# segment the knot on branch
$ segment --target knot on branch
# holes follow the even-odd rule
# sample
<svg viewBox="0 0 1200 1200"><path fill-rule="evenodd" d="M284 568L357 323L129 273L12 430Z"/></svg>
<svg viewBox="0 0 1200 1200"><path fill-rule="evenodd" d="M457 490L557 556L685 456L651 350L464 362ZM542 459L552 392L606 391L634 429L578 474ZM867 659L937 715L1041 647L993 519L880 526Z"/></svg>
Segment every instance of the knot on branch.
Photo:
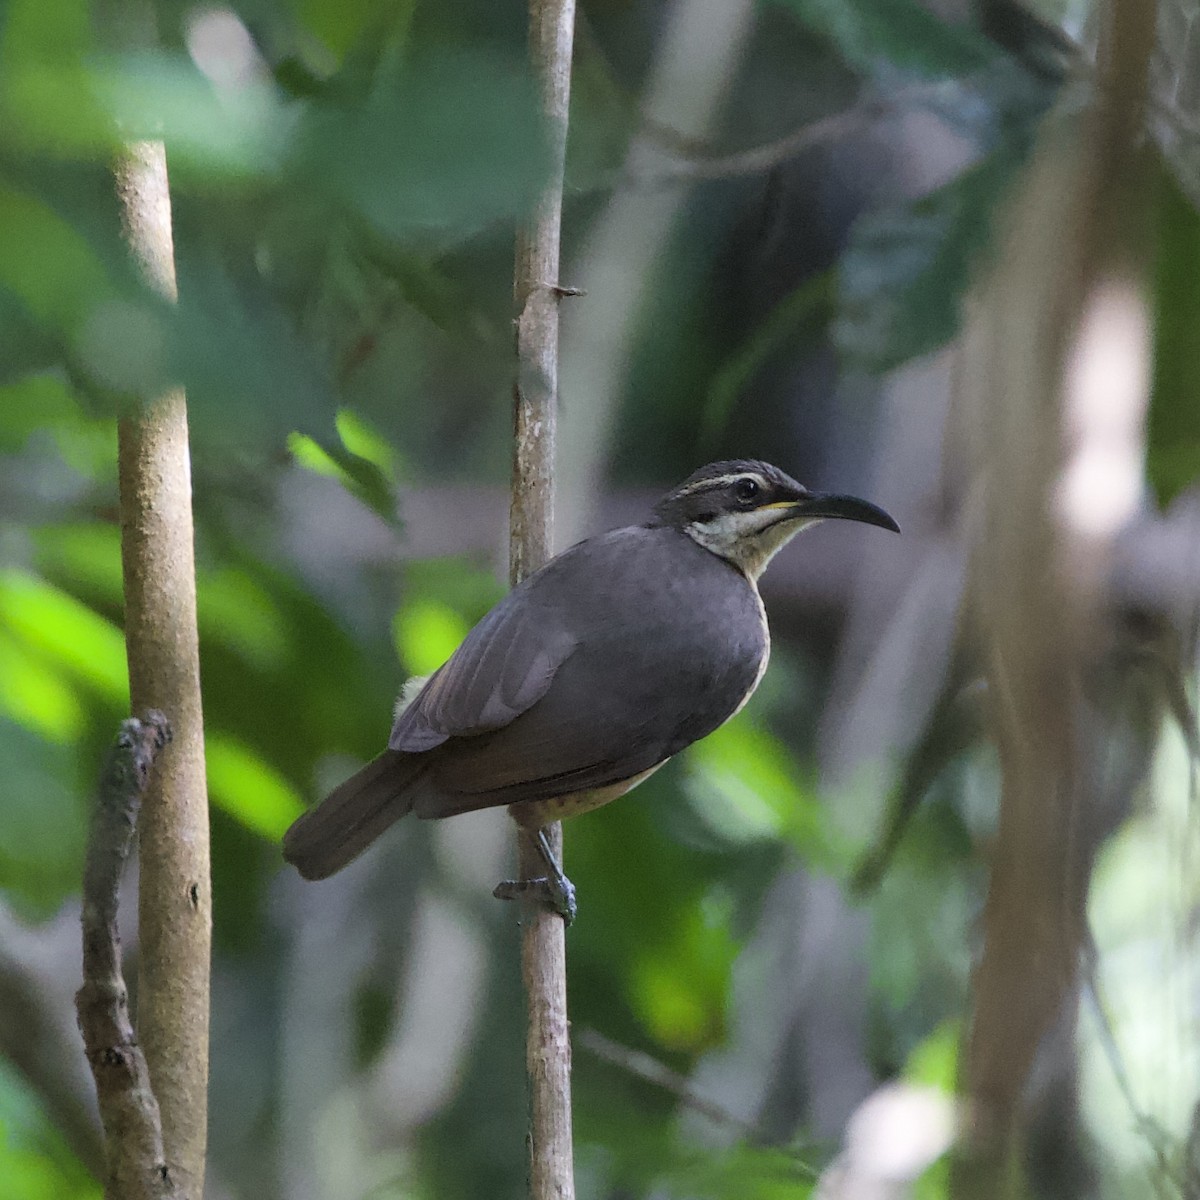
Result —
<svg viewBox="0 0 1200 1200"><path fill-rule="evenodd" d="M97 1055L93 1056L101 1066L112 1068L124 1067L130 1061L125 1050L118 1046L108 1046L99 1051Z"/></svg>

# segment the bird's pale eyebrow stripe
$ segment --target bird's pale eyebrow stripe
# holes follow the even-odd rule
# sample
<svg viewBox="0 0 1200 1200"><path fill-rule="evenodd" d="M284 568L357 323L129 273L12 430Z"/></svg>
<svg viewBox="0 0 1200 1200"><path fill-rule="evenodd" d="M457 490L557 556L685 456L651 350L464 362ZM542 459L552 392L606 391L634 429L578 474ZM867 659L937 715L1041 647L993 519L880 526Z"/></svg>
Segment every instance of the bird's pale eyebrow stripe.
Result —
<svg viewBox="0 0 1200 1200"><path fill-rule="evenodd" d="M673 494L677 497L682 497L696 492L714 489L746 479L753 479L765 489L769 487L767 480L757 473L743 471L735 473L699 480L689 485L681 487Z"/></svg>

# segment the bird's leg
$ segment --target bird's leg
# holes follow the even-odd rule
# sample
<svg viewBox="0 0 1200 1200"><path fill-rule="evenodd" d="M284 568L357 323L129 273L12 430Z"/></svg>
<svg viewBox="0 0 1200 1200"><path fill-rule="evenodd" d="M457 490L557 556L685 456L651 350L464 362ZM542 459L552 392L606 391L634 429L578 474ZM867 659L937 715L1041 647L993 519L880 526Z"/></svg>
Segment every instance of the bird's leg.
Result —
<svg viewBox="0 0 1200 1200"><path fill-rule="evenodd" d="M539 902L563 917L565 924L570 925L575 917L577 909L575 888L565 874L551 851L544 829L538 828L533 835L534 844L547 869L548 875L527 879L501 881L493 891L494 897L507 900L518 899L531 899Z"/></svg>

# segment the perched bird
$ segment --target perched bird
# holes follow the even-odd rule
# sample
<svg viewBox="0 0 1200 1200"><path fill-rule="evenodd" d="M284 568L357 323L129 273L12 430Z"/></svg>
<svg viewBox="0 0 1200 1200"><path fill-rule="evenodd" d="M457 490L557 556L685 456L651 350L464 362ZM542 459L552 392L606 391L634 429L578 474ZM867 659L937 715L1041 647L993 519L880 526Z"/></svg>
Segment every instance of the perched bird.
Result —
<svg viewBox="0 0 1200 1200"><path fill-rule="evenodd" d="M737 460L704 465L659 502L649 522L590 537L560 554L510 592L478 623L446 664L401 697L387 749L297 820L283 838L284 857L307 879L324 879L350 862L395 821L411 812L422 818L441 818L502 804L529 831L604 804L631 789L682 749L713 731L742 709L767 668L770 634L756 581L770 560L797 532L825 518L844 518L900 531L886 511L855 497L810 492L778 468L763 462ZM574 894L541 838L551 902L569 917Z"/></svg>

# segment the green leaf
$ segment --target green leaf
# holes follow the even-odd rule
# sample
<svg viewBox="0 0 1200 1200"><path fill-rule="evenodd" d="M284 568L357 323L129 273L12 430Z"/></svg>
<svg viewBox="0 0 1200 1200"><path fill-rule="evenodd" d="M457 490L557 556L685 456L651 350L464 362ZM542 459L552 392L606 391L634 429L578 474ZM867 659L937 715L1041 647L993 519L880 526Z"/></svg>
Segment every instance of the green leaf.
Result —
<svg viewBox="0 0 1200 1200"><path fill-rule="evenodd" d="M295 15L303 26L339 57L346 55L365 35L395 43L404 41L417 0L404 0L381 7L373 0L340 0L336 5L324 0L296 0L294 7ZM387 26L381 29L381 13L387 13Z"/></svg>
<svg viewBox="0 0 1200 1200"><path fill-rule="evenodd" d="M91 480L115 480L117 449L116 423L106 416L93 414L81 402L78 394L62 374L54 370L27 376L0 388L0 453L18 451L29 447L34 439L52 443L62 461L73 471Z"/></svg>
<svg viewBox="0 0 1200 1200"><path fill-rule="evenodd" d="M377 237L367 239L366 254L370 262L384 275L395 282L406 302L443 332L468 345L475 354L507 355L512 351L502 331L470 285L455 280L441 265L427 261L425 257L407 251L403 244Z"/></svg>
<svg viewBox="0 0 1200 1200"><path fill-rule="evenodd" d="M0 284L0 384L11 384L27 373L53 366L61 360L62 354L58 341L46 328L35 321L24 301L7 284ZM0 414L9 401L0 395Z"/></svg>
<svg viewBox="0 0 1200 1200"><path fill-rule="evenodd" d="M287 448L298 465L319 475L334 479L391 525L398 522L397 503L390 460L391 452L382 439L371 433L374 440L369 444L362 439L369 433L366 424L349 425L343 419L349 410L342 410L337 419L337 426L343 440L341 445L322 445L317 440L298 433L288 434ZM387 468L346 448L344 429L352 430L350 440L384 459Z"/></svg>
<svg viewBox="0 0 1200 1200"><path fill-rule="evenodd" d="M14 569L0 570L0 630L7 629L11 635L66 674L124 709L128 708L128 681L123 634L115 625L65 592L26 572Z"/></svg>
<svg viewBox="0 0 1200 1200"><path fill-rule="evenodd" d="M335 479L348 485L349 481L337 460L313 438L303 434L292 432L287 437L287 450L297 464L305 469L323 477Z"/></svg>
<svg viewBox="0 0 1200 1200"><path fill-rule="evenodd" d="M0 1172L5 1200L101 1200L102 1187L79 1162L17 1070L0 1058Z"/></svg>
<svg viewBox="0 0 1200 1200"><path fill-rule="evenodd" d="M0 712L50 742L68 745L81 732L84 719L83 707L75 689L63 675L31 651L26 644L0 627Z"/></svg>
<svg viewBox="0 0 1200 1200"><path fill-rule="evenodd" d="M37 914L50 915L66 896L78 890L83 861L84 825L80 815L75 759L70 745L54 745L10 721L0 718L0 776L4 777L3 818L0 822L0 887L18 896L24 907Z"/></svg>
<svg viewBox="0 0 1200 1200"><path fill-rule="evenodd" d="M329 443L334 440L335 391L329 367L266 288L262 279L248 275L235 279L212 245L192 246L179 252L180 302L169 312L171 367L187 386L189 411L197 442L209 448L243 452L246 446L282 446L291 430L299 429Z"/></svg>
<svg viewBox="0 0 1200 1200"><path fill-rule="evenodd" d="M289 656L288 630L272 598L257 579L231 566L214 570L200 570L197 577L197 614L201 641L206 644L223 644L234 650L243 660L262 670L278 669Z"/></svg>
<svg viewBox="0 0 1200 1200"><path fill-rule="evenodd" d="M77 420L79 414L78 406L73 395L62 379L52 374L40 374L0 388L0 452L20 451L34 432ZM4 301L2 288L0 290L0 338L6 334L3 312Z"/></svg>
<svg viewBox="0 0 1200 1200"><path fill-rule="evenodd" d="M1161 170L1158 203L1156 270L1154 282L1155 321L1154 370L1147 430L1147 465L1150 482L1161 505L1165 505L1200 475L1200 377L1197 372L1200 355L1200 218L1169 170Z"/></svg>
<svg viewBox="0 0 1200 1200"><path fill-rule="evenodd" d="M412 598L398 611L393 623L394 641L399 655L408 670L415 676L428 675L446 662L466 637L470 627L460 614L448 605L431 598Z"/></svg>
<svg viewBox="0 0 1200 1200"><path fill-rule="evenodd" d="M780 839L788 840L812 864L830 861L822 812L812 792L800 785L789 755L779 741L742 714L690 748L685 760L687 772L685 787L688 798L707 828L723 842L736 845Z"/></svg>
<svg viewBox="0 0 1200 1200"><path fill-rule="evenodd" d="M510 219L529 204L547 163L535 92L520 62L494 54L426 52L389 68L391 76L381 75L360 104L342 106L311 104L298 143L303 149L296 161L299 186L332 196L381 235L402 240L417 238L438 246L499 219Z"/></svg>
<svg viewBox="0 0 1200 1200"><path fill-rule="evenodd" d="M998 53L984 38L965 26L947 24L916 0L772 0L794 14L803 24L832 42L848 65L870 75L884 63L928 79L963 75L981 69L997 59Z"/></svg>
<svg viewBox="0 0 1200 1200"><path fill-rule="evenodd" d="M913 1084L937 1088L949 1095L953 1095L959 1081L959 1053L963 1035L961 1022L956 1019L946 1019L934 1028L909 1054L903 1072L904 1079Z"/></svg>
<svg viewBox="0 0 1200 1200"><path fill-rule="evenodd" d="M95 523L73 525L59 524L46 526L35 533L36 565L48 578L69 584L75 595L100 605L118 608L123 602L123 585L119 529L115 524Z"/></svg>
<svg viewBox="0 0 1200 1200"><path fill-rule="evenodd" d="M351 409L344 408L339 410L335 419L335 427L344 447L348 453L375 466L388 481L395 482L395 471L394 452L384 437L366 421Z"/></svg>
<svg viewBox="0 0 1200 1200"><path fill-rule="evenodd" d="M0 187L0 285L17 297L39 327L50 330L74 331L95 305L113 295L106 272L89 245L76 230L37 198L9 187Z"/></svg>
<svg viewBox="0 0 1200 1200"><path fill-rule="evenodd" d="M806 1155L780 1147L739 1144L726 1149L714 1151L687 1147L665 1157L662 1174L656 1181L653 1193L674 1200L699 1196L743 1200L806 1200L815 1193L818 1171Z"/></svg>
<svg viewBox="0 0 1200 1200"><path fill-rule="evenodd" d="M218 93L208 78L183 54L155 51L107 57L90 71L90 91L99 98L126 138L162 138L167 146L173 186L182 181L194 187L229 189L230 184L267 184L280 172L287 156L290 120L273 81L258 79L239 85L235 101Z"/></svg>
<svg viewBox="0 0 1200 1200"><path fill-rule="evenodd" d="M738 948L730 932L728 920L714 920L699 904L679 909L669 946L644 945L629 964L631 996L637 1013L648 1032L662 1046L680 1050L693 1050L709 1045L720 1035L724 1017L724 999L732 966Z"/></svg>
<svg viewBox="0 0 1200 1200"><path fill-rule="evenodd" d="M92 155L117 148L116 132L91 93L85 63L92 50L91 6L84 0L9 0L2 11L5 20L0 35L0 137L6 144L24 149L48 149L56 156L75 154Z"/></svg>
<svg viewBox="0 0 1200 1200"><path fill-rule="evenodd" d="M274 841L280 839L287 828L303 812L304 806L296 791L267 763L249 748L230 735L211 729L206 736L206 766L210 795L213 802L247 827Z"/></svg>
<svg viewBox="0 0 1200 1200"><path fill-rule="evenodd" d="M909 204L867 213L856 222L838 271L838 314L831 329L836 347L851 365L879 374L940 347L954 336L960 323L960 303L981 257L991 240L993 215L1027 156L1028 139L1015 134L1001 140L995 150L944 187Z"/></svg>

